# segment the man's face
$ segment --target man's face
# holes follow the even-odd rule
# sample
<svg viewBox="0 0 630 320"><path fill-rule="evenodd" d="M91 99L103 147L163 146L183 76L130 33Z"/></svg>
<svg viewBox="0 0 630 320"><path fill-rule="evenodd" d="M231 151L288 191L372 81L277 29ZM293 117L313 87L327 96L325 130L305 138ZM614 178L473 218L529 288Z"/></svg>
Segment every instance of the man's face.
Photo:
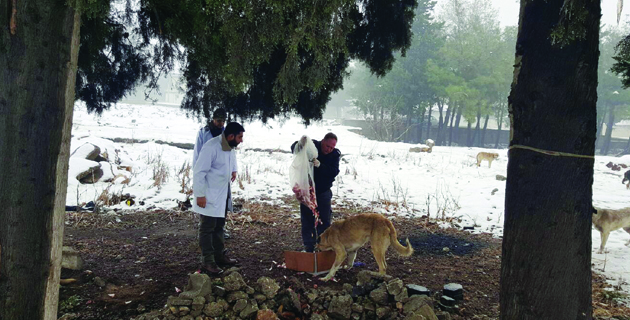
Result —
<svg viewBox="0 0 630 320"><path fill-rule="evenodd" d="M238 133L240 134L235 135L231 134L226 137L226 139L231 147L236 147L241 143L243 142L243 132Z"/></svg>
<svg viewBox="0 0 630 320"><path fill-rule="evenodd" d="M335 147L337 142L335 139L326 139L321 141L321 150L324 155L326 155L330 153L334 150Z"/></svg>
<svg viewBox="0 0 630 320"><path fill-rule="evenodd" d="M225 123L225 119L214 118L213 121L213 122L215 126L220 128L224 127Z"/></svg>

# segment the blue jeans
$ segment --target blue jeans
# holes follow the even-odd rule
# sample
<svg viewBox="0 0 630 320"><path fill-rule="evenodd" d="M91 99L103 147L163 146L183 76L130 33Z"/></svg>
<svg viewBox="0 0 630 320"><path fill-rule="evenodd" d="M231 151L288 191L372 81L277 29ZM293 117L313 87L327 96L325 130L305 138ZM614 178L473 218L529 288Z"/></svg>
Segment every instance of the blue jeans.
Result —
<svg viewBox="0 0 630 320"><path fill-rule="evenodd" d="M302 237L305 249L308 252L314 252L315 244L319 242L319 237L330 225L332 216L331 207L332 191L328 190L316 195L319 215L321 221L316 230L314 225L315 221L313 213L307 206L300 204L301 222L301 227Z"/></svg>

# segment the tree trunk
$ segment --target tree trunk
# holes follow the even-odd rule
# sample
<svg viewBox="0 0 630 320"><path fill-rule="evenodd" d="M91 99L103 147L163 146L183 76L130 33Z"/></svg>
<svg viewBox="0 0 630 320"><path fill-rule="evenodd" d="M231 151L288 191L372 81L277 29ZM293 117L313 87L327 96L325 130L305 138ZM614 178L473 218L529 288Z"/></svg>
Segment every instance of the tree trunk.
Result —
<svg viewBox="0 0 630 320"><path fill-rule="evenodd" d="M614 109L615 107L612 103L609 107L608 114L609 118L608 119L605 136L604 139L604 143L601 152L603 155L607 155L609 152L614 122L615 119L614 114Z"/></svg>
<svg viewBox="0 0 630 320"><path fill-rule="evenodd" d="M470 129L472 128L472 124L469 122L468 121L467 128L466 144L468 147L472 147L473 142L474 138L474 133L476 130L474 132Z"/></svg>
<svg viewBox="0 0 630 320"><path fill-rule="evenodd" d="M452 112L452 108L449 105L446 111L445 119L443 123L442 127L439 131L438 136L438 140L440 140L436 143L439 145L445 145L446 137L445 138L446 132L446 128L448 127Z"/></svg>
<svg viewBox="0 0 630 320"><path fill-rule="evenodd" d="M472 135L472 137L468 146L470 147L474 146L476 139L476 137L479 135L481 118L480 106L477 113L477 115L476 124L474 132ZM469 132L470 130L470 123L469 125Z"/></svg>
<svg viewBox="0 0 630 320"><path fill-rule="evenodd" d="M62 1L35 1L21 0L13 3L18 5L15 20L9 21L9 16L5 14L0 15L0 111L0 202L2 206L0 213L0 319L57 319L57 313L65 207L72 115L79 41L80 15ZM10 30L9 25L16 27Z"/></svg>
<svg viewBox="0 0 630 320"><path fill-rule="evenodd" d="M460 122L462 114L462 107L459 107L457 112L457 116L456 116L454 129L455 131L454 138L459 146L460 144Z"/></svg>
<svg viewBox="0 0 630 320"><path fill-rule="evenodd" d="M505 216L500 286L500 320L529 320L548 319L561 320L592 319L591 260L592 190L596 123L597 77L599 32L601 8L600 1L586 1L576 10L585 10L584 39L577 39L561 48L551 45L550 33L557 24L565 0L522 1L516 50L514 81L509 99L512 124L505 199ZM517 147L522 146L586 156L591 158L572 156L554 156Z"/></svg>
<svg viewBox="0 0 630 320"><path fill-rule="evenodd" d="M444 125L444 121L443 112L444 104L439 100L437 100L439 115L438 130L437 135L435 141L437 145L441 145L440 141L442 137L442 129Z"/></svg>
<svg viewBox="0 0 630 320"><path fill-rule="evenodd" d="M499 143L501 138L501 134L503 118L504 111L502 109L500 112L500 116L498 120L498 126L496 139L495 144L495 148L496 150L499 146Z"/></svg>
<svg viewBox="0 0 630 320"><path fill-rule="evenodd" d="M458 111L459 108L455 108L453 111L452 115L451 113L451 118L449 132L449 140L448 145L451 146L453 137L453 131L455 115Z"/></svg>
<svg viewBox="0 0 630 320"><path fill-rule="evenodd" d="M487 130L487 127L489 119L489 115L486 115L485 117L484 124L482 132L480 141L479 146L483 148L485 145L485 138Z"/></svg>
<svg viewBox="0 0 630 320"><path fill-rule="evenodd" d="M418 125L418 134L417 139L418 137L418 143L422 143L423 132L422 127L423 129L423 123L425 112L426 114L426 109L424 109L421 114Z"/></svg>
<svg viewBox="0 0 630 320"><path fill-rule="evenodd" d="M430 139L431 122L432 110L432 105L429 105L428 115L427 120L427 139ZM422 143L422 141L419 142Z"/></svg>

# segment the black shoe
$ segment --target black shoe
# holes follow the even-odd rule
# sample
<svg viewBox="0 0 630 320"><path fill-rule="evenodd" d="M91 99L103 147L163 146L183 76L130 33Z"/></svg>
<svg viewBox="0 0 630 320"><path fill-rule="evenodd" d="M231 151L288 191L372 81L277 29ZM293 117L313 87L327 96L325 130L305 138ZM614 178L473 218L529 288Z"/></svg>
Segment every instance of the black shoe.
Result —
<svg viewBox="0 0 630 320"><path fill-rule="evenodd" d="M220 256L222 257L215 258L216 264L222 267L229 267L233 266L238 265L238 261L236 259L232 259L228 258L225 256Z"/></svg>
<svg viewBox="0 0 630 320"><path fill-rule="evenodd" d="M200 272L204 274L215 276L221 274L224 270L219 267L216 263L209 263L207 264L203 264L200 269Z"/></svg>

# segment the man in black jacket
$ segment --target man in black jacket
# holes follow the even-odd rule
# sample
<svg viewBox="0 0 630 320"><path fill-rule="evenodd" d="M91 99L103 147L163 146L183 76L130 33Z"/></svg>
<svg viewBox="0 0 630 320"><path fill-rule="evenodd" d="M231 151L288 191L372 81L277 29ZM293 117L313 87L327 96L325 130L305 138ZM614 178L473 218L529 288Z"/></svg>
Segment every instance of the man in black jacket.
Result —
<svg viewBox="0 0 630 320"><path fill-rule="evenodd" d="M302 235L305 251L310 252L314 252L315 244L320 240L316 238L323 233L330 225L332 216L331 205L332 193L331 188L334 181L339 172L339 163L341 155L340 151L335 148L337 141L337 136L332 133L327 133L322 141L312 140L318 151L317 161L314 161L314 179L318 210L321 222L315 231L315 218L311 210L303 204L300 204ZM291 147L292 152L297 142L297 140Z"/></svg>

